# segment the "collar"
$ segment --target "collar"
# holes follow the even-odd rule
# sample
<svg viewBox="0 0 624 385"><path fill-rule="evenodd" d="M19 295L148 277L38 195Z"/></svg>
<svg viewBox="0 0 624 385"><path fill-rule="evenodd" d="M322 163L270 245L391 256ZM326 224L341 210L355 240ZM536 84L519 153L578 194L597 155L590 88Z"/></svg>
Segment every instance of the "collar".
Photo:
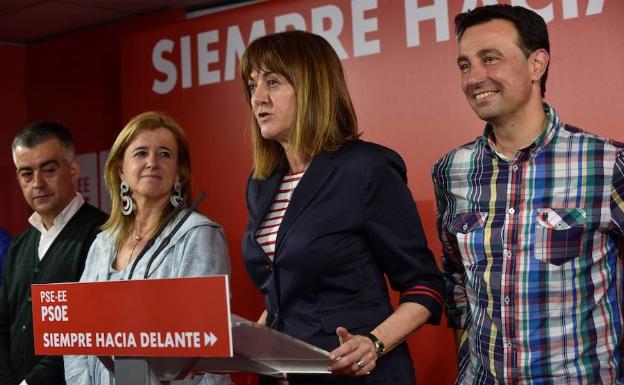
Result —
<svg viewBox="0 0 624 385"><path fill-rule="evenodd" d="M558 115L554 108L543 102L543 108L547 118L541 134L528 146L518 151L517 157L524 158L530 156L535 156L545 149L556 135L559 129L562 124ZM492 125L488 123L485 127L483 135L477 139L480 145L485 147L485 149L499 157L504 158L501 154L496 151L494 134Z"/></svg>
<svg viewBox="0 0 624 385"><path fill-rule="evenodd" d="M53 228L59 226L64 227L69 221L85 202L84 198L82 197L80 193L76 193L76 195L70 202L54 219ZM52 228L46 229L43 223L41 216L35 211L28 219L29 223L35 228L42 234L44 234Z"/></svg>

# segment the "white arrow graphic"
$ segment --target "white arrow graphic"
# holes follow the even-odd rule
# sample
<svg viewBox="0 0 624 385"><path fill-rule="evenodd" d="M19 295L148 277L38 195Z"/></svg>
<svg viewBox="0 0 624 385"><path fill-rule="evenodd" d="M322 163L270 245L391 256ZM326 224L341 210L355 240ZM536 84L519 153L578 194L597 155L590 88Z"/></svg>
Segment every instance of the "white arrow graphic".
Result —
<svg viewBox="0 0 624 385"><path fill-rule="evenodd" d="M210 334L204 332L204 342L205 346L209 346L208 345L212 346L216 343L217 339L217 338L211 331Z"/></svg>

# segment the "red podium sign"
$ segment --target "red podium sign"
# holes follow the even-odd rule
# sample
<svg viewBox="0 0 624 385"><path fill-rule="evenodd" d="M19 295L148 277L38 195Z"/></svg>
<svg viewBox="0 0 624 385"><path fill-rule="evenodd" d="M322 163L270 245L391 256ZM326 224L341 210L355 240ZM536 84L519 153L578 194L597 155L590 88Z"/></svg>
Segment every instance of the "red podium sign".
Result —
<svg viewBox="0 0 624 385"><path fill-rule="evenodd" d="M198 357L231 357L233 353L230 322L229 290L227 276L211 276L170 279L160 279L32 285L32 299L35 352L39 355L88 355Z"/></svg>

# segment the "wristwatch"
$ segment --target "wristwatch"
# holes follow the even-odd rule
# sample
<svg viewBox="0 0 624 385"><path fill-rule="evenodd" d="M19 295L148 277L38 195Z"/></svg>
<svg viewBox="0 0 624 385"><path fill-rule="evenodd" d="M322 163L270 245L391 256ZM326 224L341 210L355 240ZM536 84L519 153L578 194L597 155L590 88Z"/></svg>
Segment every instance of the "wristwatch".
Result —
<svg viewBox="0 0 624 385"><path fill-rule="evenodd" d="M377 356L380 357L384 354L386 350L386 346L385 345L381 340L371 333L365 333L364 336L368 338L374 343Z"/></svg>

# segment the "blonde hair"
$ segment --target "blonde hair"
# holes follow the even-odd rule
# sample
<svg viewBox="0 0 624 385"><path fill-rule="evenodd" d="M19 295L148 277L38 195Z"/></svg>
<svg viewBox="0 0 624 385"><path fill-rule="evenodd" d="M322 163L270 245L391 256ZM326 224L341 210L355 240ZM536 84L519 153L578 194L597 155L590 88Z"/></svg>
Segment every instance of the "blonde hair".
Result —
<svg viewBox="0 0 624 385"><path fill-rule="evenodd" d="M121 211L123 205L120 195L120 187L121 179L119 172L122 166L125 152L128 147L140 132L146 130L155 130L159 128L165 128L172 133L176 141L178 149L177 159L178 163L178 175L187 206L191 198L191 162L186 137L181 127L170 117L158 112L150 111L136 116L130 120L118 135L110 151L105 165L104 176L105 183L112 203L111 214L107 222L101 227L105 230L109 230L116 236L115 243L118 250L129 235L134 225L134 215L123 215ZM167 205L163 211L158 226L169 212L173 210L173 205Z"/></svg>
<svg viewBox="0 0 624 385"><path fill-rule="evenodd" d="M254 164L253 179L264 179L279 167L285 164L285 155L282 147L277 141L264 139L253 113L248 85L253 71L273 72L284 76L293 87L296 95L296 116L294 126L290 131L289 142L295 152L308 162L321 152L335 151L348 141L357 139L359 135L356 116L348 90L340 60L329 43L320 36L303 31L288 31L262 37L252 42L246 50L241 60L240 71L250 110Z"/></svg>

